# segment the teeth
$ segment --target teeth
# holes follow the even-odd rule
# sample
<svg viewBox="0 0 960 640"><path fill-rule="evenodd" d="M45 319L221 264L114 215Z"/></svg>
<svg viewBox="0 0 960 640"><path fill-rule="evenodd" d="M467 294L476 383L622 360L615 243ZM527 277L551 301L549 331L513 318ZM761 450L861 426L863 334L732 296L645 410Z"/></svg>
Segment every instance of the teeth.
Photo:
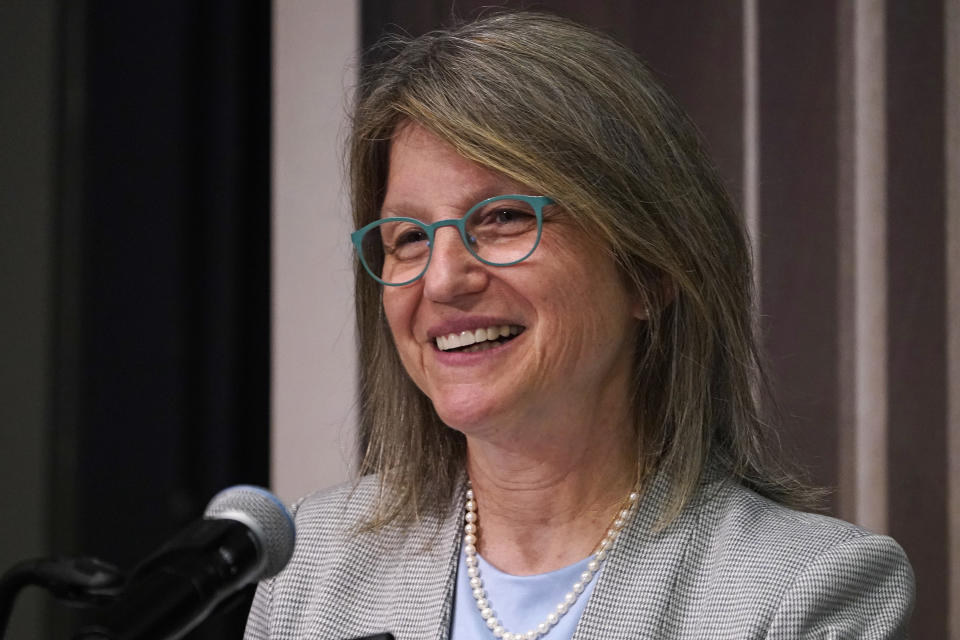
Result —
<svg viewBox="0 0 960 640"><path fill-rule="evenodd" d="M444 351L472 345L478 345L466 350L471 351L481 350L479 343L496 340L500 337L506 337L519 334L523 328L517 325L498 325L477 329L473 331L468 330L458 333L452 333L445 336L437 336L436 341L437 347ZM482 348L488 348L493 345L482 345Z"/></svg>
<svg viewBox="0 0 960 640"><path fill-rule="evenodd" d="M482 343L477 343L463 349L463 352L470 353L478 351L482 351L490 349L496 346L495 343L489 342L484 342Z"/></svg>

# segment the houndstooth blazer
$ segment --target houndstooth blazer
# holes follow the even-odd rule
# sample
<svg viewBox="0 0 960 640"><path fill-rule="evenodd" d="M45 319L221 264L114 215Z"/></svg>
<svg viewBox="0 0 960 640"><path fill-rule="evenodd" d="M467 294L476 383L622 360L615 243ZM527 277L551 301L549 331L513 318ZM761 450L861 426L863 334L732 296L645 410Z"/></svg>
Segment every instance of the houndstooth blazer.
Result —
<svg viewBox="0 0 960 640"><path fill-rule="evenodd" d="M653 527L665 505L668 485L663 473L645 491L636 517L624 530L599 576L573 640L699 639L904 638L914 599L914 577L906 556L895 541L835 519L793 511L761 497L730 480L713 474L703 483L694 498L670 526L658 531ZM248 618L245 640L347 640L389 630L400 640L445 640L449 635L460 540L461 504L452 505L445 518L425 518L418 526L405 530L393 527L377 532L357 532L357 526L369 516L377 495L377 479L368 476L357 485L343 485L309 496L296 510L297 542L292 560L283 572L260 585Z"/></svg>

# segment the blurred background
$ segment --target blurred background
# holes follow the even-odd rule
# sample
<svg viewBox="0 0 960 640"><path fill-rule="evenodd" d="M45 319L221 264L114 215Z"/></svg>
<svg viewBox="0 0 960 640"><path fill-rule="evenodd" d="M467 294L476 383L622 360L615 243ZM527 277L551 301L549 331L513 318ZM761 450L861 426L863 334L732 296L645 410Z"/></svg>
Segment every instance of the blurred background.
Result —
<svg viewBox="0 0 960 640"><path fill-rule="evenodd" d="M0 0L0 572L25 557L93 554L127 569L197 516L217 489L240 482L268 485L285 500L348 478L354 455L352 268L341 160L348 101L366 49L385 32L419 33L495 6L548 9L607 31L639 53L698 123L754 237L762 331L783 412L782 442L831 493L830 513L894 536L905 548L917 573L918 595L912 638L960 638L960 0L818 1L754 0L656 2L651 0L485 2L437 0L201 0ZM73 614L36 591L18 599L8 638L66 639L77 621ZM243 606L202 625L190 638L240 638Z"/></svg>

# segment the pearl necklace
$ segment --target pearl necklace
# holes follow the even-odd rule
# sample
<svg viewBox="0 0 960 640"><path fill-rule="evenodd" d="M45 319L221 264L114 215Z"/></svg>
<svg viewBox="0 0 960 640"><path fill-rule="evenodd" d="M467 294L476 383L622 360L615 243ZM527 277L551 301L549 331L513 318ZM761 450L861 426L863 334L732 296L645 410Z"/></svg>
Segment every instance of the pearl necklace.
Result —
<svg viewBox="0 0 960 640"><path fill-rule="evenodd" d="M575 582L564 598L536 629L521 633L513 633L506 630L495 615L484 588L477 557L477 539L478 527L477 506L474 493L468 482L465 506L463 548L469 581L478 610L494 637L504 640L535 640L544 636L552 629L576 601L599 570L609 554L612 546L631 515L635 511L639 496L638 491L630 492L626 507L617 514L605 536L596 548L586 570L581 573L579 581Z"/></svg>

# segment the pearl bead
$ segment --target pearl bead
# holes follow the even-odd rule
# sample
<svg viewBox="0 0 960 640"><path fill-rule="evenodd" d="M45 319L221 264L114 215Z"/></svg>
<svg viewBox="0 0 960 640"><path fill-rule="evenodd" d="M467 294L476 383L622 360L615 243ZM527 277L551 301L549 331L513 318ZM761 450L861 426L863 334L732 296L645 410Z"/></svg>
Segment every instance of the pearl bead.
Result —
<svg viewBox="0 0 960 640"><path fill-rule="evenodd" d="M493 610L488 607L483 609L480 613L482 618L486 620L493 616Z"/></svg>
<svg viewBox="0 0 960 640"><path fill-rule="evenodd" d="M576 595L572 592L567 592L564 597L564 602L567 606L567 608L574 603L576 599Z"/></svg>
<svg viewBox="0 0 960 640"><path fill-rule="evenodd" d="M561 615L565 614L569 608L569 604L565 601L557 605L556 609L558 614ZM573 594L568 594L571 595Z"/></svg>
<svg viewBox="0 0 960 640"><path fill-rule="evenodd" d="M476 509L476 502L473 500L468 500L465 505L466 510L471 511L475 511Z"/></svg>
<svg viewBox="0 0 960 640"><path fill-rule="evenodd" d="M497 618L491 616L491 617L486 619L486 624L491 631L494 628L498 625L498 622Z"/></svg>
<svg viewBox="0 0 960 640"><path fill-rule="evenodd" d="M476 554L477 552L476 548L473 544L468 544L464 546L464 552L467 556L471 556Z"/></svg>
<svg viewBox="0 0 960 640"><path fill-rule="evenodd" d="M482 580L478 577L471 577L469 583L471 587L472 588L476 589L481 588L482 584Z"/></svg>
<svg viewBox="0 0 960 640"><path fill-rule="evenodd" d="M476 521L477 517L475 512L467 512L464 517L465 521L468 523L473 523Z"/></svg>
<svg viewBox="0 0 960 640"><path fill-rule="evenodd" d="M632 492L629 496L629 497L630 502L635 502L637 501L639 497L639 493L637 492Z"/></svg>
<svg viewBox="0 0 960 640"><path fill-rule="evenodd" d="M475 545L477 541L476 535L468 533L464 536L464 542L467 544Z"/></svg>
<svg viewBox="0 0 960 640"><path fill-rule="evenodd" d="M622 528L624 524L624 520L617 518L614 522L614 528L618 530Z"/></svg>
<svg viewBox="0 0 960 640"><path fill-rule="evenodd" d="M592 576L592 572L588 570L581 573L581 582L586 583L587 583L591 580Z"/></svg>
<svg viewBox="0 0 960 640"><path fill-rule="evenodd" d="M540 623L537 628L538 634L542 635L546 634L549 629L550 625L548 623L544 622L545 623ZM552 614L550 615L554 615L556 614Z"/></svg>
<svg viewBox="0 0 960 640"><path fill-rule="evenodd" d="M475 524L472 523L468 523L470 524L465 525L464 529L465 533L470 534L474 534L477 532L477 528Z"/></svg>
<svg viewBox="0 0 960 640"><path fill-rule="evenodd" d="M550 612L547 617L547 621L550 626L554 625L558 622L559 618L556 612Z"/></svg>
<svg viewBox="0 0 960 640"><path fill-rule="evenodd" d="M470 567L468 567L467 571L467 575L472 578L473 577L477 577L478 573L478 568L474 566Z"/></svg>
<svg viewBox="0 0 960 640"><path fill-rule="evenodd" d="M524 640L536 640L537 636L537 632L533 630L529 630L524 636Z"/></svg>
<svg viewBox="0 0 960 640"><path fill-rule="evenodd" d="M484 596L476 600L476 604L479 610L483 610L489 607L489 602Z"/></svg>
<svg viewBox="0 0 960 640"><path fill-rule="evenodd" d="M469 500L473 500L475 496L474 492L471 488L466 491L466 498Z"/></svg>
<svg viewBox="0 0 960 640"><path fill-rule="evenodd" d="M595 555L596 561L601 562L606 558L607 553L605 549L600 549Z"/></svg>
<svg viewBox="0 0 960 640"><path fill-rule="evenodd" d="M574 583L573 588L572 586L573 591L576 595L580 595L584 590L584 585L580 582L576 582L578 583Z"/></svg>
<svg viewBox="0 0 960 640"><path fill-rule="evenodd" d="M474 555L470 555L465 557L465 562L468 567L477 567L478 563L477 557Z"/></svg>
<svg viewBox="0 0 960 640"><path fill-rule="evenodd" d="M494 627L493 632L494 637L498 638L502 638L504 635L504 630L502 626L498 626Z"/></svg>
<svg viewBox="0 0 960 640"><path fill-rule="evenodd" d="M622 520L626 520L629 514L629 510L625 509L620 511L619 515L619 519Z"/></svg>
<svg viewBox="0 0 960 640"><path fill-rule="evenodd" d="M590 571L595 573L598 570L599 566L599 559L595 558L589 562L587 566Z"/></svg>
<svg viewBox="0 0 960 640"><path fill-rule="evenodd" d="M475 599L477 599L485 597L484 589L480 588L474 588L472 592Z"/></svg>

